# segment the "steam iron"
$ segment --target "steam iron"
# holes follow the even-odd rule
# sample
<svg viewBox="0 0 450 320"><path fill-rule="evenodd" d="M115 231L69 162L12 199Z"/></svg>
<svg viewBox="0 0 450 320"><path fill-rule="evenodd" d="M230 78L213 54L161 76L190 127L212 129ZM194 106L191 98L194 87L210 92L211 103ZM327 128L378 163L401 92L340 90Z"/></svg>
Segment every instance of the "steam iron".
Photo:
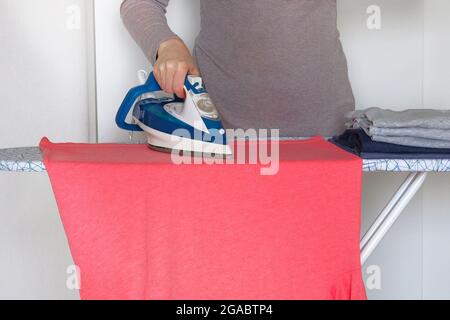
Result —
<svg viewBox="0 0 450 320"><path fill-rule="evenodd" d="M203 85L201 77L187 76L185 82L186 100L181 99L163 92L151 72L145 84L134 88L129 91L121 105L116 116L116 123L120 128L130 131L144 131L150 147L159 151L177 152L191 152L196 155L219 155L228 156L232 154L231 148L227 145L226 133L223 127L216 109ZM126 123L126 117L133 106L132 123Z"/></svg>

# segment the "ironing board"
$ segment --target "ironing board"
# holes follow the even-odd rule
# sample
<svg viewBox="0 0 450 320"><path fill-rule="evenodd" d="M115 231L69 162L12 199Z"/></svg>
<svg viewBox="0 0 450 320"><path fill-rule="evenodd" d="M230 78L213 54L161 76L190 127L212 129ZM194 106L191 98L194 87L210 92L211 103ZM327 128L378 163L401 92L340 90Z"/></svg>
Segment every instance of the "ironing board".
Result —
<svg viewBox="0 0 450 320"><path fill-rule="evenodd" d="M421 187L429 172L450 172L450 159L434 159L430 160L412 159L363 159L363 172L407 172L409 174L404 181L391 198L362 238L361 243L361 262L364 264L390 229ZM9 172L33 172L37 173L46 171L39 148L35 147L28 148L0 149L0 171Z"/></svg>

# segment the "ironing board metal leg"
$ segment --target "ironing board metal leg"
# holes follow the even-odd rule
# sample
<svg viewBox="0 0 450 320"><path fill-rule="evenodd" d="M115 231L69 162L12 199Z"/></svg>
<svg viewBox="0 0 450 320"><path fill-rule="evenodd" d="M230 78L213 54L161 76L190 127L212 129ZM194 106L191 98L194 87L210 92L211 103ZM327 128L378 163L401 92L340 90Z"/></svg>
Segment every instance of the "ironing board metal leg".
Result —
<svg viewBox="0 0 450 320"><path fill-rule="evenodd" d="M368 230L362 238L360 247L363 248L372 237L373 235L380 226L385 219L392 210L394 206L395 206L414 180L418 173L414 172L414 173L409 174L405 181L402 184L391 199L383 209L375 221Z"/></svg>
<svg viewBox="0 0 450 320"><path fill-rule="evenodd" d="M361 241L361 263L364 264L401 214L405 208L420 189L424 182L428 174L424 172L416 172L409 175L383 210L374 223L369 229Z"/></svg>

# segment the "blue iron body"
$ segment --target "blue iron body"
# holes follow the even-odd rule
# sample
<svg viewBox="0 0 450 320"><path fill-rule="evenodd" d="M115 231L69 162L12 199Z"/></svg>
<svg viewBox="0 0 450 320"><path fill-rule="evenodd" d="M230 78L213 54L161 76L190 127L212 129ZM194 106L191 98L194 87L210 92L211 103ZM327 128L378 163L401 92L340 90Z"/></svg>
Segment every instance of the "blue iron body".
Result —
<svg viewBox="0 0 450 320"><path fill-rule="evenodd" d="M125 98L116 116L116 123L122 129L130 131L143 131L147 134L149 144L154 147L172 150L183 150L203 153L203 149L207 148L209 152L224 154L232 154L228 146L225 131L214 106L210 103L206 108L195 104L194 98L199 97L208 97L206 91L199 82L191 83L187 77L185 85L187 99L192 99L189 104L186 101L173 96L161 95L161 89L152 73L145 84L131 89ZM189 112L194 115L198 114L198 118L202 122L200 127L179 116L178 111L183 111L183 108L193 108ZM126 118L133 107L133 123L126 122ZM183 142L176 143L178 139L183 139Z"/></svg>

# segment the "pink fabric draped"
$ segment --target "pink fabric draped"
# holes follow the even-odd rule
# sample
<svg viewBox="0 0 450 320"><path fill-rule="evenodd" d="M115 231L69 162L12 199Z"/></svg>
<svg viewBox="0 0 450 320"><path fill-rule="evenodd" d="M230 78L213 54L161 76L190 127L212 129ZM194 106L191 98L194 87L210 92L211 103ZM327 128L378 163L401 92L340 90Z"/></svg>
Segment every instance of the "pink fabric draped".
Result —
<svg viewBox="0 0 450 320"><path fill-rule="evenodd" d="M170 155L149 150L146 145L90 144L55 144L44 138L40 145L74 260L81 270L81 299L348 299L366 299L361 275L359 243L362 163L360 159L340 149L319 137L304 141L286 141L280 143L279 172L274 175L261 175L262 164L226 164L176 165L171 162Z"/></svg>

